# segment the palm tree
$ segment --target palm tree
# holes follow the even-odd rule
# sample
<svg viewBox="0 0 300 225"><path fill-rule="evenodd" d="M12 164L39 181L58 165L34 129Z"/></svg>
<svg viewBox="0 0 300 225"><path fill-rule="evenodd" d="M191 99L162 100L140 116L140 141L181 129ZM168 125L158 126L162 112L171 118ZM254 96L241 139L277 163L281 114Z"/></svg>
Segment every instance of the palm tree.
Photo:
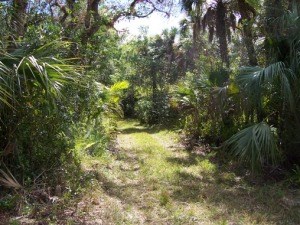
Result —
<svg viewBox="0 0 300 225"><path fill-rule="evenodd" d="M0 129L0 138L1 142L0 149L1 157L2 157L9 153L5 151L13 151L15 141L14 138L14 133L22 119L22 109L33 107L35 99L41 100L46 107L47 104L49 110L53 109L58 99L63 97L62 91L65 85L69 84L74 80L74 76L72 77L76 72L78 67L75 67L66 63L67 61L60 60L56 58L54 52L67 44L63 42L54 42L40 47L24 47L16 49L12 53L2 52L0 58L0 114L1 118Z"/></svg>
<svg viewBox="0 0 300 225"><path fill-rule="evenodd" d="M233 0L229 1L217 0L209 4L205 13L203 14L207 5L206 1L184 0L182 2L183 8L188 14L193 25L193 38L195 45L199 42L201 27L201 25L204 32L208 28L209 36L209 40L211 43L215 35L218 40L220 56L223 62L229 67L228 44L231 40L231 30L235 31L236 27L236 20L239 16L242 27L242 34L245 46L247 50L249 61L249 65L256 66L257 64L257 60L254 47L253 38L254 40L252 28L256 13L254 6L258 4L256 1L252 1L252 4L244 0Z"/></svg>
<svg viewBox="0 0 300 225"><path fill-rule="evenodd" d="M199 53L200 43L201 22L202 12L202 8L204 1L194 0L182 0L181 5L182 3L182 9L187 13L190 18L192 26L192 31L193 47L192 56L194 60L196 58L198 53Z"/></svg>
<svg viewBox="0 0 300 225"><path fill-rule="evenodd" d="M37 91L46 96L50 101L61 96L61 90L65 83L70 82L73 78L70 77L71 73L74 73L76 70L74 66L67 64L63 61L58 59L53 56L53 49L67 44L62 42L53 42L38 48L31 48L25 47L17 49L10 53L2 53L0 57L0 103L3 107L12 106L16 109L20 103L21 98L28 94L32 94L32 92Z"/></svg>
<svg viewBox="0 0 300 225"><path fill-rule="evenodd" d="M256 15L256 11L254 7L246 1L244 0L237 0L238 10L238 12L241 18L240 19L242 27L242 34L245 46L246 47L250 66L257 66L258 64L255 50L253 40L254 39L253 34L253 29L252 29L254 21Z"/></svg>
<svg viewBox="0 0 300 225"><path fill-rule="evenodd" d="M258 164L263 165L267 162L276 162L280 155L277 146L281 150L288 159L296 162L300 160L299 145L299 119L300 109L299 105L300 97L299 87L300 81L300 39L299 35L300 31L300 5L294 4L291 10L271 21L277 29L277 34L271 33L266 38L273 44L268 46L270 52L278 59L264 68L254 67L248 67L242 68L241 73L236 80L240 87L241 92L251 106L252 110L256 112L256 124L241 131L228 140L225 144L225 148L231 148L232 154L250 163L254 169ZM275 136L279 137L275 142Z"/></svg>
<svg viewBox="0 0 300 225"><path fill-rule="evenodd" d="M229 67L228 44L228 38L230 41L230 27L234 26L235 29L235 23L232 23L232 15L228 17L228 13L227 4L222 0L218 0L210 4L204 15L203 14L205 1L189 0L182 0L182 7L188 14L190 18L193 25L192 29L193 33L194 48L196 49L195 53L199 52L200 37L201 27L202 26L204 32L207 27L209 31L209 41L211 42L213 39L214 33L218 39L220 55L223 63L224 62L228 68Z"/></svg>

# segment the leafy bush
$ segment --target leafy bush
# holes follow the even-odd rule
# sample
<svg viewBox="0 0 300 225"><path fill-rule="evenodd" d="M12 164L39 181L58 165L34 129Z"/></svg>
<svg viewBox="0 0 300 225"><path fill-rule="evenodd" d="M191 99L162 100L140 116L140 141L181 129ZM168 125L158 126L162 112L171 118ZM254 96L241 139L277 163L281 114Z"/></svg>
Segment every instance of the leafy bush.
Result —
<svg viewBox="0 0 300 225"><path fill-rule="evenodd" d="M62 164L64 159L70 159L74 157L70 151L74 147L73 138L70 130L72 122L73 101L66 101L68 97L76 93L68 93L65 88L69 85L75 85L74 81L78 75L76 72L78 68L68 64L63 61L58 59L59 52L53 55L54 49L67 47L68 43L55 42L39 47L26 46L15 49L12 53L3 53L0 59L0 108L1 121L0 128L0 152L2 161L16 177L18 180L22 180L28 185L47 171L47 174L55 173L55 168L59 168Z"/></svg>
<svg viewBox="0 0 300 225"><path fill-rule="evenodd" d="M151 102L150 98L145 97L140 99L139 99L136 104L135 109L137 116L142 123L144 123L149 124L150 122L152 106L152 100Z"/></svg>
<svg viewBox="0 0 300 225"><path fill-rule="evenodd" d="M221 87L225 85L223 84L229 80L229 71L223 68L219 68L219 69L212 71L208 74L208 78L212 85L214 85L218 87Z"/></svg>

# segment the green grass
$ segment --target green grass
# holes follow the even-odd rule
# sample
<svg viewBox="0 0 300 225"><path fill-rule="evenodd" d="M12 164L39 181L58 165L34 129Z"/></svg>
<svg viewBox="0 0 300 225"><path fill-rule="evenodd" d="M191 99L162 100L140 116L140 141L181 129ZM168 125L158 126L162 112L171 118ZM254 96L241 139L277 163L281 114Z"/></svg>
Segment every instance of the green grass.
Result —
<svg viewBox="0 0 300 225"><path fill-rule="evenodd" d="M250 185L243 176L237 176L234 170L228 165L224 165L217 161L214 153L203 156L192 154L184 150L178 143L178 134L168 130L143 127L135 121L121 121L118 125L119 134L117 136L116 154L107 152L100 157L86 157L83 161L85 169L94 172L97 181L92 184L82 200L86 206L78 209L77 213L93 221L100 217L104 224L245 224L300 224L300 217L299 208L283 206L282 198L289 195L289 190L280 184L271 183ZM99 203L91 204L96 199Z"/></svg>

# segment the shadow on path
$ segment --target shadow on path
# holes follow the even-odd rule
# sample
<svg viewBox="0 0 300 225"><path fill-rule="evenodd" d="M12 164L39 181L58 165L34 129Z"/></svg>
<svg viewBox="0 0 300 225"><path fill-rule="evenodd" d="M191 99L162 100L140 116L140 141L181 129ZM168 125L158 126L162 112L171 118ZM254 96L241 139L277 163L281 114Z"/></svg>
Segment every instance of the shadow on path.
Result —
<svg viewBox="0 0 300 225"><path fill-rule="evenodd" d="M284 224L295 225L300 224L300 215L299 210L282 206L281 199L284 197L288 190L273 183L269 184L252 185L247 182L245 178L237 175L244 173L234 168L230 163L222 163L212 155L200 156L194 153L182 154L176 154L174 149L167 149L172 155L164 159L167 165L171 163L179 167L174 173L174 179L167 182L164 187L157 183L157 188L166 188L175 207L185 202L186 207L197 207L197 211L204 207L210 209L209 215L205 215L211 222L225 221L225 224L243 224L252 220L253 224ZM108 195L119 199L126 204L139 207L149 201L153 210L160 206L154 198L150 183L144 183L143 178L144 174L139 174L136 181L129 179L134 171L123 171L124 175L128 178L129 182L120 183L109 180L103 173L100 179L103 184L103 188ZM159 128L129 127L130 128L120 129L120 133L129 135L141 133L154 134L163 131ZM151 192L149 199L140 197L143 195L147 195ZM122 157L123 162L129 162L127 158ZM183 149L178 151L184 151Z"/></svg>
<svg viewBox="0 0 300 225"><path fill-rule="evenodd" d="M145 133L152 134L157 132L159 130L152 128L146 128L142 127L144 128L140 127L142 128L128 128L122 129L119 131L123 134L130 134L141 133Z"/></svg>
<svg viewBox="0 0 300 225"><path fill-rule="evenodd" d="M178 158L168 158L167 160L172 163L184 166L186 168L195 167L200 160L207 160L215 166L213 171L193 173L182 171L177 172L177 180L171 185L176 187L171 196L174 201L190 203L203 203L216 211L210 215L212 221L222 218L229 221L235 217L235 222L239 221L240 216L247 216L255 219L254 224L267 224L264 222L268 221L272 224L300 224L300 210L283 207L281 199L286 195L288 190L282 188L273 183L267 184L261 184L251 185L242 177L237 176L232 168L227 165L217 165L216 159L210 159L209 157L197 156L191 153L188 157Z"/></svg>

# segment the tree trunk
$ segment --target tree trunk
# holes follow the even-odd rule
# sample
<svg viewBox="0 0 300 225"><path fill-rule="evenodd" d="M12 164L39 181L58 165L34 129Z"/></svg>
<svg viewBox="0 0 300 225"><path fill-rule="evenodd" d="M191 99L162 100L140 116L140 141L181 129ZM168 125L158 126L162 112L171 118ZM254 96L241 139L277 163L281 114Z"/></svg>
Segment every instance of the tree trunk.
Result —
<svg viewBox="0 0 300 225"><path fill-rule="evenodd" d="M276 53L274 56L274 53L272 43L277 40L279 40L282 35L280 31L280 26L278 22L278 18L280 18L284 13L284 5L285 0L266 0L264 4L265 10L265 16L264 27L266 34L266 39L265 43L267 64L269 64L273 62L278 60Z"/></svg>
<svg viewBox="0 0 300 225"><path fill-rule="evenodd" d="M219 1L218 2L216 12L216 34L219 40L219 46L221 58L222 60L226 65L228 67L230 66L228 52L228 47L226 31L226 24L225 20L226 16L226 8L222 0L221 0Z"/></svg>
<svg viewBox="0 0 300 225"><path fill-rule="evenodd" d="M26 11L28 3L28 1L26 0L13 0L12 7L13 5L12 17L11 22L11 26L13 30L13 34L15 38L16 39L18 39L20 37L24 36L25 31L26 17Z"/></svg>
<svg viewBox="0 0 300 225"><path fill-rule="evenodd" d="M87 10L85 18L85 28L82 34L81 39L81 43L84 48L87 45L88 41L99 29L101 25L101 18L98 11L98 6L101 1L102 0L88 0L87 6ZM93 23L92 21L93 19Z"/></svg>
<svg viewBox="0 0 300 225"><path fill-rule="evenodd" d="M241 16L242 21L243 37L244 43L246 47L250 66L257 66L258 64L255 50L253 42L253 33L252 28L251 17L253 18L255 15L255 9L251 6L244 0L238 0L238 5Z"/></svg>
<svg viewBox="0 0 300 225"><path fill-rule="evenodd" d="M247 51L249 63L250 66L257 66L258 64L255 50L253 42L253 37L252 30L251 26L247 24L248 25L243 25L243 37L244 41Z"/></svg>
<svg viewBox="0 0 300 225"><path fill-rule="evenodd" d="M155 68L155 65L152 65L151 73L152 83L152 111L149 119L149 123L152 124L156 124L158 121L158 117L156 113L158 100L158 95L157 90L158 92L157 83L157 72Z"/></svg>

